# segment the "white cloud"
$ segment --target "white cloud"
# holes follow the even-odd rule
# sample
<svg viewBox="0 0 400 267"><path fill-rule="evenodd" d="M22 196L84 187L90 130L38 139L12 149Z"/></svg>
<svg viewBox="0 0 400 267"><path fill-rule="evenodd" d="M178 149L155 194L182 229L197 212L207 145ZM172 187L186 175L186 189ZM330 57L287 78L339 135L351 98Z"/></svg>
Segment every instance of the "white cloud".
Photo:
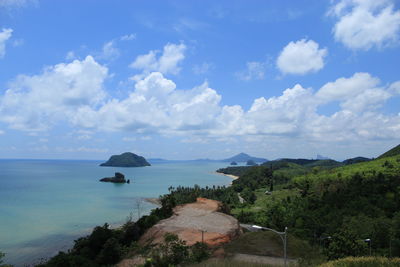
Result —
<svg viewBox="0 0 400 267"><path fill-rule="evenodd" d="M128 35L124 35L120 37L120 40L123 41L128 41L136 39L136 34L126 34Z"/></svg>
<svg viewBox="0 0 400 267"><path fill-rule="evenodd" d="M248 110L239 105L221 105L221 96L207 82L188 90L178 89L176 84L160 72L143 73L141 78L134 83L126 98L113 98L105 93L103 86L108 70L94 60L90 55L83 60L75 60L69 64L63 63L46 68L42 73L32 76L21 75L9 84L8 90L0 97L0 120L11 128L32 131L45 130L59 123L68 123L75 129L74 134L78 140L87 140L97 132L123 132L126 136L123 141L148 140L152 135L173 136L180 136L184 142L217 142L225 140L239 140L271 140L288 142L292 139L331 142L339 142L351 140L398 139L398 132L400 128L400 115L386 115L379 109L389 99L400 94L400 80L386 85L377 78L368 73L356 73L350 77L342 77L327 83L317 90L306 88L299 84L285 90L278 96L256 98ZM340 104L338 110L332 115L321 114L318 109L336 101ZM154 60L159 64L160 59L155 56Z"/></svg>
<svg viewBox="0 0 400 267"><path fill-rule="evenodd" d="M66 56L65 58L67 61L71 61L72 60L77 59L77 56L76 56L74 51L69 51Z"/></svg>
<svg viewBox="0 0 400 267"><path fill-rule="evenodd" d="M185 57L184 53L186 49L186 45L182 43L180 44L168 44L164 46L162 54L157 58L159 51L153 50L147 54L138 56L133 63L131 63L130 67L141 70L143 70L146 74L153 71L160 72L163 74L179 74L180 70L179 64Z"/></svg>
<svg viewBox="0 0 400 267"><path fill-rule="evenodd" d="M92 128L110 131L129 131L138 133L153 132L165 132L163 133L182 131L200 130L210 127L216 114L218 114L220 97L215 90L209 88L206 83L190 90L176 90L175 83L167 79L159 72L153 72L135 84L135 89L127 98L122 100L112 99L98 109L94 109L87 107L81 107L72 119L73 123L82 127Z"/></svg>
<svg viewBox="0 0 400 267"><path fill-rule="evenodd" d="M32 2L36 2L36 0L0 0L0 7L22 7Z"/></svg>
<svg viewBox="0 0 400 267"><path fill-rule="evenodd" d="M387 89L378 87L381 81L377 78L373 77L368 73L355 73L351 78L340 78L333 82L326 83L315 96L325 102L340 101L342 109L360 112L366 109L373 110L383 105L385 101L391 97L392 93Z"/></svg>
<svg viewBox="0 0 400 267"><path fill-rule="evenodd" d="M236 73L236 75L239 79L247 81L252 80L260 80L264 79L265 75L266 64L261 62L247 62L246 65L246 70L239 72Z"/></svg>
<svg viewBox="0 0 400 267"><path fill-rule="evenodd" d="M102 51L99 56L100 59L110 60L114 60L120 56L120 52L119 51L115 46L115 42L114 41L110 41L106 43L105 43L102 48Z"/></svg>
<svg viewBox="0 0 400 267"><path fill-rule="evenodd" d="M22 46L24 44L24 40L22 39L17 39L13 41L12 44L14 47Z"/></svg>
<svg viewBox="0 0 400 267"><path fill-rule="evenodd" d="M0 131L0 135L6 134L5 133L5 131L1 130Z"/></svg>
<svg viewBox="0 0 400 267"><path fill-rule="evenodd" d="M1 32L0 33L0 59L4 57L6 52L6 43L7 41L12 35L13 30L8 28L3 28Z"/></svg>
<svg viewBox="0 0 400 267"><path fill-rule="evenodd" d="M212 63L203 62L202 64L198 65L194 65L192 69L194 73L198 75L207 73L208 72L215 67L214 66Z"/></svg>
<svg viewBox="0 0 400 267"><path fill-rule="evenodd" d="M109 149L103 148L97 148L82 146L83 147L72 148L70 147L66 148L62 147L58 147L55 149L59 152L66 152L70 153L77 152L94 153L105 153L109 151Z"/></svg>
<svg viewBox="0 0 400 267"><path fill-rule="evenodd" d="M291 42L286 46L283 49L277 59L276 63L278 68L282 73L287 74L298 74L302 75L311 72L316 72L320 70L324 67L324 59L327 54L327 49L323 48L319 49L319 44L312 40L303 39L296 42Z"/></svg>
<svg viewBox="0 0 400 267"><path fill-rule="evenodd" d="M367 50L375 46L379 48L398 42L400 31L400 11L394 9L394 5L392 1L388 0L342 0L332 6L328 14L337 18L338 20L333 29L335 40L341 42L347 47L355 50L359 49L363 50Z"/></svg>
<svg viewBox="0 0 400 267"><path fill-rule="evenodd" d="M88 106L95 106L99 104L105 96L103 89L103 82L107 75L107 68L100 65L89 55L83 61L75 60L68 64L62 63L46 68L41 74L32 76L22 75L18 76L9 86L4 95L0 97L0 120L8 123L12 128L24 130L44 130L57 121L66 117L70 114L74 113L77 108Z"/></svg>

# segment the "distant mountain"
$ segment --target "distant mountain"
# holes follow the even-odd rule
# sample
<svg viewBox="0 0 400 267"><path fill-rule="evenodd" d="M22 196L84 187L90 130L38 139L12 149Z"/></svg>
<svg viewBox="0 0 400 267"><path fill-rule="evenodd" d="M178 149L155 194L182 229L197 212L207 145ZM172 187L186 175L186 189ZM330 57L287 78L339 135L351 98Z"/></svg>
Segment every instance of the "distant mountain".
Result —
<svg viewBox="0 0 400 267"><path fill-rule="evenodd" d="M342 162L346 165L347 165L363 162L371 161L371 159L363 157L355 157L353 158L347 159Z"/></svg>
<svg viewBox="0 0 400 267"><path fill-rule="evenodd" d="M330 158L323 156L319 154L318 153L316 159L319 160L329 160Z"/></svg>
<svg viewBox="0 0 400 267"><path fill-rule="evenodd" d="M100 166L121 167L136 167L151 166L144 157L136 155L136 154L130 152L126 152L120 155L115 155L111 156L109 160L107 162L100 164Z"/></svg>
<svg viewBox="0 0 400 267"><path fill-rule="evenodd" d="M398 155L400 154L400 145L397 145L397 146L384 153L377 158L381 158L388 157Z"/></svg>
<svg viewBox="0 0 400 267"><path fill-rule="evenodd" d="M259 163L268 161L267 159L263 158L259 158L251 156L245 153L240 153L230 158L224 159L221 161L226 162L234 162L232 161L239 162L246 162L250 160L254 161L255 162L259 162Z"/></svg>

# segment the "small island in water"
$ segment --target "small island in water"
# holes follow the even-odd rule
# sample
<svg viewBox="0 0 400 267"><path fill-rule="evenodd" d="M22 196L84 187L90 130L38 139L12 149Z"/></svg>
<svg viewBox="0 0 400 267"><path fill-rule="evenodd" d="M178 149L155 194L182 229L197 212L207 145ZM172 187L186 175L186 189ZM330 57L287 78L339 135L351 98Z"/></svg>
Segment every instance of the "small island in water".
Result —
<svg viewBox="0 0 400 267"><path fill-rule="evenodd" d="M112 155L109 160L104 163L100 164L100 166L119 167L136 167L151 166L151 164L143 157L130 152L126 152L119 155Z"/></svg>
<svg viewBox="0 0 400 267"><path fill-rule="evenodd" d="M130 183L130 179L126 180L124 174L117 172L116 172L114 177L107 177L100 179L101 182L105 182L122 183Z"/></svg>

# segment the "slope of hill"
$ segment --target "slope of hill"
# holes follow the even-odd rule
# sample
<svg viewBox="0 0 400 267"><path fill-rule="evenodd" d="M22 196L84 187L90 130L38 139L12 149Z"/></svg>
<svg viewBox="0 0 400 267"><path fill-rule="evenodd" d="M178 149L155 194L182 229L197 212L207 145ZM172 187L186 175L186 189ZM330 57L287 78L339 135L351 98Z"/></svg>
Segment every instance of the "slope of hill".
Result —
<svg viewBox="0 0 400 267"><path fill-rule="evenodd" d="M245 153L240 153L230 158L224 159L221 161L226 162L233 162L231 161L240 162L246 162L250 160L252 160L259 163L268 161L267 159L263 158L254 157L249 155Z"/></svg>
<svg viewBox="0 0 400 267"><path fill-rule="evenodd" d="M377 158L391 157L390 156L400 155L400 145L397 145L397 146L384 153Z"/></svg>
<svg viewBox="0 0 400 267"><path fill-rule="evenodd" d="M355 157L353 158L347 159L342 162L343 164L348 165L357 163L370 161L371 159L363 157Z"/></svg>
<svg viewBox="0 0 400 267"><path fill-rule="evenodd" d="M109 160L107 162L100 164L100 166L121 167L137 167L150 166L150 162L149 164L144 157L136 155L136 154L130 152L126 152L120 155L115 155L111 156Z"/></svg>

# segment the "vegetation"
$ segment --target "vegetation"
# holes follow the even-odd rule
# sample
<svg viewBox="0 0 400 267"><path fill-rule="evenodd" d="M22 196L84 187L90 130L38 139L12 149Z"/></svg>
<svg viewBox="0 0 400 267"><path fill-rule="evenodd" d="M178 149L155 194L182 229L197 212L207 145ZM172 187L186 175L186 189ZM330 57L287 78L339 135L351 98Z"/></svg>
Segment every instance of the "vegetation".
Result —
<svg viewBox="0 0 400 267"><path fill-rule="evenodd" d="M286 159L268 162L260 166L244 167L228 167L217 171L240 176L230 187L169 187L169 194L160 197L162 206L135 222L129 221L120 229L110 230L107 225L95 228L90 236L76 240L73 248L67 253L61 253L42 266L95 266L113 264L123 257L145 231L160 220L171 216L173 207L177 205L194 202L199 196L223 202L223 211L232 214L241 222L261 225L281 231L287 226L289 233L289 255L300 259L300 264L304 266L314 266L325 259L346 259L328 262L326 266L372 266L382 260L382 266L393 266L398 263L397 258L391 261L381 258L345 258L349 256L357 257L370 255L379 256L400 256L400 155L396 155L347 165L330 160L320 160ZM147 254L151 259L146 266L164 266L191 263L207 257L208 251L200 244L190 248L176 237L168 236L165 244L151 249ZM237 252L277 256L281 255L279 236L269 233L247 233L235 241L225 247L226 251L233 253ZM240 203L238 194L244 199L246 203Z"/></svg>
<svg viewBox="0 0 400 267"><path fill-rule="evenodd" d="M104 166L123 167L135 167L150 166L150 165L144 157L136 155L136 154L130 152L126 152L120 155L112 155L109 160L104 163L100 164L100 166Z"/></svg>
<svg viewBox="0 0 400 267"><path fill-rule="evenodd" d="M382 158L395 156L400 155L400 145L397 146L384 153L377 158Z"/></svg>
<svg viewBox="0 0 400 267"><path fill-rule="evenodd" d="M189 266L192 267L244 267L242 266L251 267L275 267L272 265L270 265L258 263L253 263L238 261L231 259L210 259L208 260L197 264L191 265Z"/></svg>
<svg viewBox="0 0 400 267"><path fill-rule="evenodd" d="M5 254L4 253L0 251L0 267L12 267L12 265L4 264L3 263L3 259L5 256Z"/></svg>
<svg viewBox="0 0 400 267"><path fill-rule="evenodd" d="M164 236L164 243L158 245L154 247L146 254L147 259L144 267L153 267L176 266L182 264L195 263L203 261L209 257L209 250L207 246L203 243L197 243L192 246L187 246L185 242L179 239L177 235L168 233Z"/></svg>
<svg viewBox="0 0 400 267"><path fill-rule="evenodd" d="M383 267L396 267L400 266L400 258L391 258L393 259L382 257L348 257L342 259L331 261L320 265L320 267L374 267L378 266Z"/></svg>

